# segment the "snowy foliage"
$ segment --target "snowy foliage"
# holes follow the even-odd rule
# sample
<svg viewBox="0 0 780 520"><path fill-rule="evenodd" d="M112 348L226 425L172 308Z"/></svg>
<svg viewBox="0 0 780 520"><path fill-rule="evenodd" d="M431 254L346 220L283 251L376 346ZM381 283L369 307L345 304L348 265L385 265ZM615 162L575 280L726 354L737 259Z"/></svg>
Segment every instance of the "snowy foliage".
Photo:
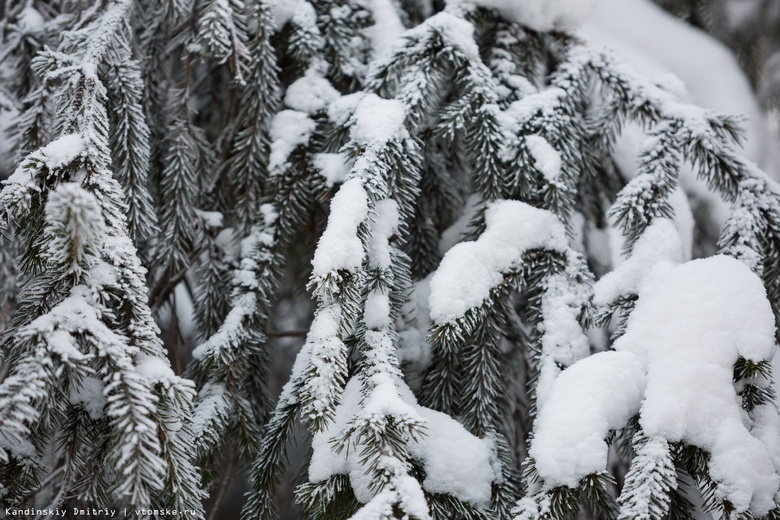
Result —
<svg viewBox="0 0 780 520"><path fill-rule="evenodd" d="M780 516L780 426L771 371L780 307L780 187L742 152L740 119L689 104L677 79L644 77L578 31L595 2L575 0L300 0L100 1L11 2L0 25L0 110L13 114L3 151L14 165L0 192L0 332L0 502L16 506L174 508L204 519L205 497L213 497L211 519L222 516L231 479L244 467L250 482L242 518L274 520L289 493L301 515L314 519L601 519L776 518ZM289 460L304 469L295 489L281 485Z"/></svg>

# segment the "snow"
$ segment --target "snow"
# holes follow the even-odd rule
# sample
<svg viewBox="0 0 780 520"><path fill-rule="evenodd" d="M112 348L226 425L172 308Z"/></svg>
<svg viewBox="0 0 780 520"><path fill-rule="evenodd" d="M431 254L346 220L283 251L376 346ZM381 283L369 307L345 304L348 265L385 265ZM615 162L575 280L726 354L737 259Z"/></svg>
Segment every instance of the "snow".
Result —
<svg viewBox="0 0 780 520"><path fill-rule="evenodd" d="M525 136L526 144L531 154L534 159L536 168L540 171L548 182L552 184L557 184L562 165L562 160L560 154L542 137L535 135Z"/></svg>
<svg viewBox="0 0 780 520"><path fill-rule="evenodd" d="M391 254L389 241L397 229L400 217L399 208L397 202L391 199L386 199L376 203L374 210L375 213L371 227L370 252L370 263L372 267L377 268L387 269L391 267Z"/></svg>
<svg viewBox="0 0 780 520"><path fill-rule="evenodd" d="M654 220L635 243L632 255L613 270L601 278L594 286L594 304L605 307L621 296L638 293L639 289L654 267L662 263L680 264L685 260L682 240L673 222L660 218Z"/></svg>
<svg viewBox="0 0 780 520"><path fill-rule="evenodd" d="M498 11L501 15L509 20L531 28L537 31L564 30L576 28L585 22L589 17L595 0L447 0L448 5L453 6L470 7L474 5Z"/></svg>
<svg viewBox="0 0 780 520"><path fill-rule="evenodd" d="M371 39L374 56L379 57L388 52L399 37L404 32L405 28L400 18L393 0L370 0L373 17L375 24L365 29L364 33Z"/></svg>
<svg viewBox="0 0 780 520"><path fill-rule="evenodd" d="M74 405L81 405L92 420L99 420L103 415L103 411L107 401L104 395L104 383L99 379L91 377L86 377L81 381L81 385L77 387L73 384L70 388L70 402Z"/></svg>
<svg viewBox="0 0 780 520"><path fill-rule="evenodd" d="M269 170L273 171L282 168L295 148L308 142L317 124L303 112L292 110L283 110L274 116L269 129L269 135L272 141L269 162Z"/></svg>
<svg viewBox="0 0 780 520"><path fill-rule="evenodd" d="M328 118L335 124L341 126L345 125L353 114L361 100L365 97L366 93L361 91L351 94L342 96L334 101L328 108Z"/></svg>
<svg viewBox="0 0 780 520"><path fill-rule="evenodd" d="M192 422L192 426L193 438L197 440L201 438L203 434L209 427L209 423L215 419L226 418L229 414L232 407L229 398L229 396L224 384L220 383L206 383L198 394L197 406L193 415Z"/></svg>
<svg viewBox="0 0 780 520"><path fill-rule="evenodd" d="M404 123L406 116L406 109L403 103L397 100L386 100L374 94L366 94L358 103L351 120L350 137L353 141L373 147L381 147L392 139L402 137L405 133Z"/></svg>
<svg viewBox="0 0 780 520"><path fill-rule="evenodd" d="M583 261L575 252L568 252L566 272L549 276L544 283L544 292L542 298L542 321L539 325L539 330L543 332L541 340L541 354L539 360L539 378L536 389L537 409L542 409L552 383L560 372L560 366L566 367L590 355L590 342L578 320L583 308L587 306L591 295L590 288L586 283L577 283L576 277Z"/></svg>
<svg viewBox="0 0 780 520"><path fill-rule="evenodd" d="M671 72L682 80L692 103L726 114L741 114L746 116L744 150L746 156L760 165L763 170L775 175L780 174L780 157L774 136L769 132L767 123L750 85L732 53L720 42L665 12L650 0L597 0L590 20L583 28L592 41L613 48L639 72L649 78L662 78Z"/></svg>
<svg viewBox="0 0 780 520"><path fill-rule="evenodd" d="M38 10L35 9L32 5L28 4L21 12L18 17L17 25L22 33L29 34L38 34L44 30L45 20Z"/></svg>
<svg viewBox="0 0 780 520"><path fill-rule="evenodd" d="M341 153L318 153L313 156L312 164L325 179L326 186L331 187L344 181L348 175L351 168L351 162L345 154Z"/></svg>
<svg viewBox="0 0 780 520"><path fill-rule="evenodd" d="M629 317L626 332L614 345L617 350L634 353L646 364L648 384L639 422L647 436L659 436L673 442L681 440L711 452L710 474L718 484L718 494L732 502L739 512L749 508L758 516L764 515L771 507L780 482L766 448L743 424L742 409L732 381L734 364L739 356L755 362L771 358L774 351L774 317L761 281L741 262L725 256L717 256L663 269L656 269L653 276L640 291L636 308Z"/></svg>
<svg viewBox="0 0 780 520"><path fill-rule="evenodd" d="M360 268L365 255L363 245L357 234L359 225L368 217L369 208L367 195L359 178L352 178L343 184L332 200L328 224L320 239L312 261L313 269L313 276L321 276L337 270L342 269L354 272Z"/></svg>
<svg viewBox="0 0 780 520"><path fill-rule="evenodd" d="M381 329L387 327L389 323L390 303L389 296L376 290L369 293L366 298L364 312L364 320L365 324L368 329Z"/></svg>
<svg viewBox="0 0 780 520"><path fill-rule="evenodd" d="M272 13L275 29L279 32L289 22L309 28L316 28L316 14L313 5L304 0L270 0L268 3Z"/></svg>
<svg viewBox="0 0 780 520"><path fill-rule="evenodd" d="M615 352L599 353L578 362L562 372L552 384L549 396L540 408L530 454L536 461L537 469L547 488L557 485L575 486L581 477L606 469L607 447L603 440L610 430L621 428L638 410L644 435L696 446L710 452L709 473L718 485L716 495L732 502L740 513L749 509L759 517L772 508L780 482L776 470L780 457L776 433L770 439L765 432L779 422L775 407L757 409L753 425L743 410L732 379L734 363L741 357L757 363L771 358L775 350L773 314L760 279L743 262L721 255L677 265L664 259L654 265L647 263L654 233L668 240L669 251L679 260L679 239L674 241L669 222L651 227L638 250L651 274L641 281L628 269L623 278L638 288L639 299L627 322L627 331L614 344Z"/></svg>
<svg viewBox="0 0 780 520"><path fill-rule="evenodd" d="M447 415L418 405L413 394L402 381L396 380L394 384L397 392L410 411L424 420L424 435L416 440L407 439L407 448L411 456L423 463L426 473L422 488L433 493L448 493L478 506L488 506L491 495L491 483L497 479L492 465L493 447L491 440L477 438L465 430L462 425ZM338 474L349 475L352 487L359 501L366 504L374 497L369 487L371 480L360 460L360 446L336 453L331 442L340 437L352 418L361 413L361 389L358 378L353 378L346 384L341 403L337 406L335 420L328 428L315 434L312 443L313 452L309 467L309 479L313 482L319 482Z"/></svg>
<svg viewBox="0 0 780 520"><path fill-rule="evenodd" d="M443 37L444 43L462 51L468 60L474 62L480 60L479 49L474 39L474 26L464 19L449 12L444 11L432 16L416 27L406 31L405 37L411 39L426 39L431 31L435 31Z"/></svg>
<svg viewBox="0 0 780 520"><path fill-rule="evenodd" d="M80 135L75 133L63 135L37 151L33 153L33 158L40 160L48 169L53 170L70 163L85 152L85 143Z"/></svg>
<svg viewBox="0 0 780 520"><path fill-rule="evenodd" d="M423 488L432 493L448 493L480 507L488 506L491 495L491 484L498 479L493 467L494 447L490 440L477 438L464 429L461 424L446 414L420 406L418 410L426 425L426 435L415 442L409 444L408 449L413 457L423 462L426 472Z"/></svg>
<svg viewBox="0 0 780 520"><path fill-rule="evenodd" d="M318 67L312 66L307 69L303 76L291 84L287 89L284 100L286 105L294 110L310 114L326 109L332 103L340 97L340 93L332 86L328 80L324 78Z"/></svg>
<svg viewBox="0 0 780 520"><path fill-rule="evenodd" d="M533 207L518 201L499 201L492 204L486 212L486 230L476 241L457 244L445 256L431 281L430 314L433 321L440 324L453 322L464 315L469 309L479 306L489 297L490 291L503 281L505 273L520 266L524 252L540 248L563 252L568 248L564 225L553 213Z"/></svg>
<svg viewBox="0 0 780 520"><path fill-rule="evenodd" d="M547 489L557 486L576 487L582 477L604 470L607 464L608 446L605 440L610 430L622 428L632 416L638 412L645 387L644 367L636 355L626 352L601 352L580 361L563 371L555 381L545 406L540 410L534 425L534 435L529 454L535 461L537 471Z"/></svg>
<svg viewBox="0 0 780 520"><path fill-rule="evenodd" d="M160 383L167 387L171 381L178 379L173 371L167 358L145 355L139 355L136 365L136 371L151 383L154 384Z"/></svg>

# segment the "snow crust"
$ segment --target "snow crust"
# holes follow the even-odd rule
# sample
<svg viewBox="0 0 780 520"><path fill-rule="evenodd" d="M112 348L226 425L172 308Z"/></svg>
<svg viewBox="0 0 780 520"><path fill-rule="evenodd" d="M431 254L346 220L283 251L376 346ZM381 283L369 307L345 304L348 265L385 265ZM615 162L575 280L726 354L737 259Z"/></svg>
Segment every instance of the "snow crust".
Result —
<svg viewBox="0 0 780 520"><path fill-rule="evenodd" d="M523 253L532 249L542 248L562 252L567 250L567 240L564 226L553 213L539 209L518 201L499 201L492 204L486 212L486 231L475 241L456 244L445 256L431 281L431 292L429 302L431 320L440 324L452 322L463 316L468 310L480 305L489 295L491 290L503 281L505 272L520 265Z"/></svg>
<svg viewBox="0 0 780 520"><path fill-rule="evenodd" d="M469 7L478 6L496 10L503 16L509 20L531 28L537 31L549 31L555 29L573 29L584 23L589 17L594 4L594 0L446 0L449 6Z"/></svg>
<svg viewBox="0 0 780 520"><path fill-rule="evenodd" d="M363 245L357 234L359 225L368 217L368 198L360 178L353 178L346 181L333 198L331 204L331 212L328 219L328 224L320 239L312 261L313 269L313 276L320 276L339 269L343 269L353 272L360 268L365 255Z"/></svg>

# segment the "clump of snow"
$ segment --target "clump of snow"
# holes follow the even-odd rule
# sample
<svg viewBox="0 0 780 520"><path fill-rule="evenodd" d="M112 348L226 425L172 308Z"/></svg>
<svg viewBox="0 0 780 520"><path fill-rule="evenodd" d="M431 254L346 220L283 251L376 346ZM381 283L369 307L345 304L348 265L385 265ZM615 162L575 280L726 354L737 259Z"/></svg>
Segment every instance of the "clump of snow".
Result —
<svg viewBox="0 0 780 520"><path fill-rule="evenodd" d="M333 198L327 227L320 239L312 261L313 269L313 276L320 276L339 269L344 269L355 272L361 265L365 256L363 245L357 233L359 225L368 217L369 208L367 195L359 178L352 178L344 183Z"/></svg>
<svg viewBox="0 0 780 520"><path fill-rule="evenodd" d="M268 4L271 10L276 30L280 31L288 22L292 22L297 25L316 28L316 13L312 4L304 0L270 0Z"/></svg>
<svg viewBox="0 0 780 520"><path fill-rule="evenodd" d="M472 24L460 17L445 11L432 16L416 27L406 31L405 37L413 39L424 39L430 31L435 31L443 37L445 43L458 49L463 52L468 60L479 60L479 49L474 39L474 28Z"/></svg>
<svg viewBox="0 0 780 520"><path fill-rule="evenodd" d="M607 449L603 441L609 430L620 428L638 411L644 435L696 446L710 453L709 472L717 485L716 498L729 500L739 513L749 509L757 516L765 515L773 506L780 483L776 470L780 452L776 440L765 443L766 430L779 424L776 409L757 408L752 421L744 412L732 378L734 363L741 357L757 363L771 358L775 349L773 313L760 279L743 263L731 257L720 255L677 265L662 261L639 286L639 299L628 320L626 333L614 343L615 352L596 354L569 367L554 381L550 395L540 411L535 427L535 436L530 452L546 485L575 486L582 477L605 469Z"/></svg>
<svg viewBox="0 0 780 520"><path fill-rule="evenodd" d="M355 111L361 100L365 97L366 93L361 91L351 94L342 96L334 101L328 108L328 116L331 121L337 125L342 126L346 124Z"/></svg>
<svg viewBox="0 0 780 520"><path fill-rule="evenodd" d="M323 110L340 97L340 94L320 72L317 68L312 66L306 71L302 77L298 79L289 86L285 95L285 104L292 109L298 111L310 114Z"/></svg>
<svg viewBox="0 0 780 520"><path fill-rule="evenodd" d="M491 290L501 283L506 272L520 265L523 253L532 249L546 249L562 252L567 250L566 230L560 220L551 212L533 207L518 201L499 201L492 204L486 213L486 230L477 241L460 243L452 248L443 259L431 282L431 293L429 302L430 314L433 321L440 324L452 322L463 316L468 310L480 305L489 295Z"/></svg>
<svg viewBox="0 0 780 520"><path fill-rule="evenodd" d="M373 220L371 228L372 230L370 244L370 260L372 267L385 269L390 268L391 264L390 239L397 229L400 217L399 208L397 202L391 199L385 199L377 203L375 207Z"/></svg>
<svg viewBox="0 0 780 520"><path fill-rule="evenodd" d="M541 409L545 402L550 386L560 372L560 367L566 367L590 355L590 342L579 322L579 316L591 297L589 284L577 282L576 278L583 261L576 253L570 250L565 272L548 276L544 284L544 292L542 298L542 321L538 327L543 333L541 340L541 354L539 360L539 378L536 390L537 409Z"/></svg>
<svg viewBox="0 0 780 520"><path fill-rule="evenodd" d="M402 136L405 131L404 123L406 116L406 108L401 101L384 99L374 94L366 94L358 103L351 119L350 138L355 142L373 146L382 146L390 140Z"/></svg>
<svg viewBox="0 0 780 520"><path fill-rule="evenodd" d="M35 9L32 5L28 4L20 13L17 21L17 25L21 32L27 34L36 34L41 32L44 30L45 20L38 10Z"/></svg>
<svg viewBox="0 0 780 520"><path fill-rule="evenodd" d="M272 142L268 170L273 171L282 167L296 147L307 143L317 124L305 113L294 110L283 110L274 116L270 126L269 133Z"/></svg>
<svg viewBox="0 0 780 520"><path fill-rule="evenodd" d="M447 0L448 5L465 7L478 6L496 10L503 16L509 20L542 32L557 29L573 29L584 23L590 15L593 5L593 0Z"/></svg>
<svg viewBox="0 0 780 520"><path fill-rule="evenodd" d="M329 188L345 180L349 173L351 168L351 161L342 153L318 153L313 156L312 164L320 173L325 179L326 184Z"/></svg>
<svg viewBox="0 0 780 520"><path fill-rule="evenodd" d="M392 0L371 0L371 6L373 13L374 25L365 29L364 33L370 38L375 56L380 56L389 51L392 47L394 43L401 35L405 29L404 25L399 17L398 12Z"/></svg>
<svg viewBox="0 0 780 520"><path fill-rule="evenodd" d="M37 151L33 153L32 157L43 162L48 169L56 169L72 162L85 151L85 144L80 134L75 133L63 135Z"/></svg>
<svg viewBox="0 0 780 520"><path fill-rule="evenodd" d="M488 439L481 439L472 435L458 422L446 414L423 407L418 407L418 412L426 423L426 435L417 441L408 445L409 452L415 458L423 462L426 472L423 488L432 493L447 493L483 508L489 504L491 493L491 484L497 480L492 462L494 455L494 444Z"/></svg>
<svg viewBox="0 0 780 520"><path fill-rule="evenodd" d="M104 408L107 402L104 392L105 384L99 379L91 377L84 377L78 389L74 384L70 388L70 402L74 405L81 405L83 408L93 420L99 420L103 415Z"/></svg>
<svg viewBox="0 0 780 520"><path fill-rule="evenodd" d="M639 289L654 267L661 263L681 264L684 260L684 250L682 240L674 223L667 219L657 218L652 223L642 234L634 245L632 256L623 262L614 270L602 277L594 286L594 303L598 306L608 305L622 295L637 294Z"/></svg>
<svg viewBox="0 0 780 520"><path fill-rule="evenodd" d="M730 257L717 256L693 261L656 274L640 291L636 307L629 317L626 333L614 343L617 350L634 353L647 364L648 384L639 422L648 436L660 436L672 442L681 441L700 447L711 453L710 474L718 484L718 495L731 501L740 512L749 508L760 517L773 507L773 499L780 482L764 445L746 429L738 396L732 382L734 362L741 356L756 363L771 358L775 348L773 314L760 279L744 264Z"/></svg>
<svg viewBox="0 0 780 520"><path fill-rule="evenodd" d="M534 159L536 168L540 171L547 181L553 184L557 184L559 174L561 173L562 161L560 154L542 137L535 135L530 135L525 137L527 147L529 151Z"/></svg>
<svg viewBox="0 0 780 520"><path fill-rule="evenodd" d="M491 441L473 436L459 423L447 415L418 405L410 389L400 380L395 379L393 393L397 392L408 408L406 412L420 417L424 421L425 435L415 440L407 439L407 448L411 456L424 464L426 476L423 488L432 493L447 493L479 506L488 506L491 495L491 483L497 479L492 465L493 446ZM353 491L360 502L367 503L374 497L370 488L371 478L367 474L368 468L361 464L360 447L337 453L332 444L333 439L340 439L353 417L361 412L361 385L357 378L352 378L345 387L341 402L336 409L335 419L328 428L315 434L312 443L313 452L309 468L309 479L313 482L319 482L338 474L349 475Z"/></svg>
<svg viewBox="0 0 780 520"><path fill-rule="evenodd" d="M610 430L622 428L632 416L638 412L645 387L644 367L636 355L626 352L602 352L581 360L562 372L555 381L545 405L540 411L534 426L534 436L529 455L535 460L537 472L548 488L559 486L576 487L582 477L604 470L607 464L608 446L605 440Z"/></svg>
<svg viewBox="0 0 780 520"><path fill-rule="evenodd" d="M136 371L148 380L151 384L160 383L166 386L173 380L178 379L173 371L167 358L147 355L140 355L136 365Z"/></svg>

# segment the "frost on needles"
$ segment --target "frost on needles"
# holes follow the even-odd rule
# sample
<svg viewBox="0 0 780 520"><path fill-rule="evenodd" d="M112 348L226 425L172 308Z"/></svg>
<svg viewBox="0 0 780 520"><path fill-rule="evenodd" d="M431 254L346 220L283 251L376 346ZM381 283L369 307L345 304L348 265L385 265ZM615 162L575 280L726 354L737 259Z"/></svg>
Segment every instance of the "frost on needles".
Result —
<svg viewBox="0 0 780 520"><path fill-rule="evenodd" d="M413 0L172 0L12 3L0 25L0 108L11 110L14 169L0 191L0 321L3 375L0 384L0 503L185 509L204 519L204 497L224 503L229 481L244 467L249 483L243 519L278 519L288 456L304 464L293 494L301 515L315 519L603 519L687 519L705 511L724 519L780 517L780 426L771 375L780 297L780 187L741 154L739 120L693 106L577 33L591 2L568 0L452 0L439 8ZM680 187L689 168L728 207L718 241L684 235L679 219L691 207ZM302 345L279 396L273 386L287 335L302 335ZM627 168L620 137L628 126L642 141L634 168ZM700 198L696 226L713 230L719 212ZM312 449L303 457L287 448L296 441Z"/></svg>

